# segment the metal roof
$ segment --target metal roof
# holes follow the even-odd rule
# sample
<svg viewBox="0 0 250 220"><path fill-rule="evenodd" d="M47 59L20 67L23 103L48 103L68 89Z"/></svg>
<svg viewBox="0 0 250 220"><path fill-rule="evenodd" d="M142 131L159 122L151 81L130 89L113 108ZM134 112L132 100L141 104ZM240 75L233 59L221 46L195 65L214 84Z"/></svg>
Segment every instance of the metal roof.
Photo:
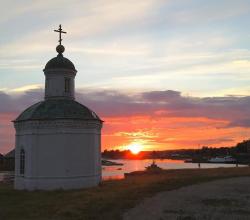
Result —
<svg viewBox="0 0 250 220"><path fill-rule="evenodd" d="M74 64L68 59L63 56L62 54L58 54L57 56L48 61L45 67L45 70L50 69L59 69L61 68L68 69L76 71Z"/></svg>
<svg viewBox="0 0 250 220"><path fill-rule="evenodd" d="M89 120L97 120L102 121L97 115L97 114L85 106L73 100L63 99L50 99L52 100L47 100L40 102L37 103L28 108L24 111L16 118L15 122L21 121L32 120L43 120L64 119L68 119Z"/></svg>

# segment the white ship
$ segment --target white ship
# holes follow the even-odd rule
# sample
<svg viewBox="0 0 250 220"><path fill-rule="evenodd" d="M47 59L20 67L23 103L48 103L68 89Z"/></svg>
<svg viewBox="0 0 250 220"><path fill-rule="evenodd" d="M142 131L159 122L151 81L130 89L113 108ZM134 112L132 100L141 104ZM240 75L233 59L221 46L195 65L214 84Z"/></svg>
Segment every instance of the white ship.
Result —
<svg viewBox="0 0 250 220"><path fill-rule="evenodd" d="M231 156L225 156L223 157L215 157L208 160L208 162L213 163L235 163L236 161L236 159Z"/></svg>

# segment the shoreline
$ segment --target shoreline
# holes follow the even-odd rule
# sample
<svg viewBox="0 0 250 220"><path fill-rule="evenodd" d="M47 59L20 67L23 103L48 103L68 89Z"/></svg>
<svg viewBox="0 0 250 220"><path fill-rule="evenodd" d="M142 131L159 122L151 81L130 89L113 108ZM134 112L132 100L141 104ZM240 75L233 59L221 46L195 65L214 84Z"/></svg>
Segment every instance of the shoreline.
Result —
<svg viewBox="0 0 250 220"><path fill-rule="evenodd" d="M235 168L193 169L164 170L156 175L151 173L139 176L133 176L120 180L111 180L102 182L100 186L87 189L63 191L64 190L50 191L35 191L31 192L14 190L12 186L0 183L0 219L23 220L39 219L46 220L60 220L92 219L96 220L107 219L117 220L122 219L123 213L139 204L145 199L153 196L160 192L178 189L182 187L215 180L235 177L250 176L250 167L233 167Z"/></svg>

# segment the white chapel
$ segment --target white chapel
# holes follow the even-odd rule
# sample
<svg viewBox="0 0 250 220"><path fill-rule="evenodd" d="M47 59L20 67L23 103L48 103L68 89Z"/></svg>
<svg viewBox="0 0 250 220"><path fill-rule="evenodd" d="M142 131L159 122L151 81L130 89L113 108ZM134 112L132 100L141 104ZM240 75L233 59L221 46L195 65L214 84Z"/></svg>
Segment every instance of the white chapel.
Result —
<svg viewBox="0 0 250 220"><path fill-rule="evenodd" d="M59 33L59 44L56 48L58 55L47 62L44 69L45 79L45 99L33 105L25 110L15 119L14 124L16 132L15 157L15 189L38 190L71 189L83 188L95 186L101 181L101 130L103 121L99 118L95 112L75 100L75 77L77 72L73 63L62 55L65 49L61 42L61 34L66 32L62 31L61 24L58 30L54 30Z"/></svg>

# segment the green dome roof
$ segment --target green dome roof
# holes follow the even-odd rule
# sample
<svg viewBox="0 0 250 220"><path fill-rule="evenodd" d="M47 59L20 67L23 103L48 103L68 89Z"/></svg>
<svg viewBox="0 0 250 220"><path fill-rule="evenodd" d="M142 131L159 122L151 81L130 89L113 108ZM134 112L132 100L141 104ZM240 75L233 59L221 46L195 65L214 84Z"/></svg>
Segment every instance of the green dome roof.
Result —
<svg viewBox="0 0 250 220"><path fill-rule="evenodd" d="M73 100L61 99L54 99L49 100L46 100L35 104L28 108L17 117L15 121L38 120L45 120L64 119L68 119L89 120L97 120L101 121L101 120L97 115L96 113L89 109L85 106Z"/></svg>
<svg viewBox="0 0 250 220"><path fill-rule="evenodd" d="M45 67L45 70L50 69L54 69L63 68L72 70L76 71L74 64L68 59L63 56L62 54L58 54L57 57L55 57L48 61Z"/></svg>

